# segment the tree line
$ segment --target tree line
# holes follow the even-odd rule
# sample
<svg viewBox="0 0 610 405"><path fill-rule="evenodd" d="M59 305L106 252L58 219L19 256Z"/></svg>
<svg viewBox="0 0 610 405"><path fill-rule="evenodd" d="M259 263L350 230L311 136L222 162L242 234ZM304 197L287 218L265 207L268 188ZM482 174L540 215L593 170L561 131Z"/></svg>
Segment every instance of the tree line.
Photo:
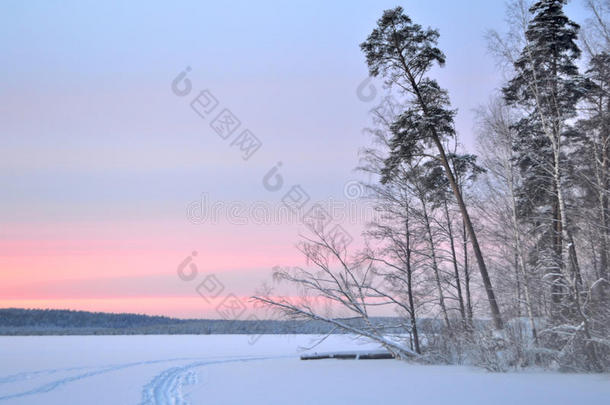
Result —
<svg viewBox="0 0 610 405"><path fill-rule="evenodd" d="M195 334L199 335L226 334L250 335L248 341L254 344L262 334L313 334L346 333L336 329L324 322L305 320L274 320L268 319L254 320L238 319L234 320L222 319L183 319L127 313L111 313L65 310L40 309L2 308L0 312L0 335L118 335L163 334ZM369 320L381 328L391 327L396 323L392 317L374 317ZM419 327L425 330L435 330L437 326L434 319L419 319ZM363 326L362 320L351 318L343 321L358 328Z"/></svg>

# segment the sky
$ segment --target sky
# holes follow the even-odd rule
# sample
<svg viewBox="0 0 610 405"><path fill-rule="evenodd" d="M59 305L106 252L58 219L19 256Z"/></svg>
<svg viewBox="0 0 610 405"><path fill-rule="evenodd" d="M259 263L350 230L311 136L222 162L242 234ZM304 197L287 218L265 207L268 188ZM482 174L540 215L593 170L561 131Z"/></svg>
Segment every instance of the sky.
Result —
<svg viewBox="0 0 610 405"><path fill-rule="evenodd" d="M170 315L180 317L223 317L218 308L235 298L243 302L269 279L273 267L305 264L295 246L304 227L298 220L283 217L282 201L290 191L303 190L309 198L304 210L318 200L339 207L336 220L357 244L366 213L356 204L358 151L371 141L363 130L371 124L369 112L380 101L382 90L377 82L376 97L358 97L357 87L368 77L360 47L384 10L400 4L416 23L440 29L439 45L447 57L447 65L432 74L449 91L453 105L459 110L455 123L464 148L475 151L474 109L486 102L502 81L483 36L489 27L504 31L504 2L496 0L446 1L297 1L169 2L3 1L0 5L0 191L0 307L54 308ZM580 1L569 4L567 13L579 23L586 17ZM239 127L221 128L215 118L227 109ZM257 148L243 149L238 139L250 139ZM179 277L179 265L187 272L195 268L194 277Z"/></svg>

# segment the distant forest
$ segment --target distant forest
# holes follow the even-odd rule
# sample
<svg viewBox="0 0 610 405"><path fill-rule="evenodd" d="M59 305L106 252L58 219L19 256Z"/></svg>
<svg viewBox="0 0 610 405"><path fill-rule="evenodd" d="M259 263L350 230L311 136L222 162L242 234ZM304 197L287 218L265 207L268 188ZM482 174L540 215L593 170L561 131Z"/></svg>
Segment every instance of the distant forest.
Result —
<svg viewBox="0 0 610 405"><path fill-rule="evenodd" d="M250 320L182 319L126 313L115 314L110 313L64 310L7 308L0 310L0 335L125 335L148 334L249 334L253 335L264 334L313 334L346 333L342 330L337 329L325 322L304 320ZM396 322L391 318L375 318L375 323L382 325ZM343 320L359 327L362 320L358 319ZM405 332L397 329L396 333Z"/></svg>

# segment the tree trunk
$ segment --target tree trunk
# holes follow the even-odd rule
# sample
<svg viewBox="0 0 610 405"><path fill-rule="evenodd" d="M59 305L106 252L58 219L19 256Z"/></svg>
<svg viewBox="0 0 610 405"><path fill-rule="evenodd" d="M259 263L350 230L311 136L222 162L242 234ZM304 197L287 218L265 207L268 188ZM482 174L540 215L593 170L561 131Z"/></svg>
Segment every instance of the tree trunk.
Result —
<svg viewBox="0 0 610 405"><path fill-rule="evenodd" d="M521 240L518 216L517 213L517 199L515 191L515 184L513 156L513 138L509 131L507 134L508 141L506 151L507 160L505 158L504 166L507 184L510 195L511 221L517 259L517 268L522 277L524 294L526 303L526 309L529 320L533 338L535 343L538 344L537 328L536 328L531 295L530 282L528 275L526 262Z"/></svg>
<svg viewBox="0 0 610 405"><path fill-rule="evenodd" d="M431 253L432 264L438 293L439 295L439 302L443 316L447 327L450 332L451 330L451 325L449 319L448 314L445 303L444 296L442 289L440 274L436 256L436 251L432 234L430 224L429 218L427 212L425 199L421 198L422 207L425 227L427 233L429 246Z"/></svg>
<svg viewBox="0 0 610 405"><path fill-rule="evenodd" d="M419 338L417 324L416 311L413 294L412 281L411 252L411 236L409 224L409 218L408 205L407 207L407 212L405 218L405 231L406 253L405 261L407 277L407 289L410 312L410 321L414 345L414 349L417 354L421 354Z"/></svg>
<svg viewBox="0 0 610 405"><path fill-rule="evenodd" d="M599 104L599 109L598 114L602 123L598 140L594 144L594 156L598 198L599 209L600 243L600 254L599 277L605 280L602 284L600 290L602 303L605 303L608 297L608 291L610 287L608 250L610 247L610 209L609 205L610 185L610 166L609 162L610 158L610 128L608 128L608 122L610 119L610 100L607 100L607 107L608 111L605 111L603 97Z"/></svg>
<svg viewBox="0 0 610 405"><path fill-rule="evenodd" d="M454 176L438 133L433 126L430 130L432 139L438 150L441 162L453 193L456 199L471 242L481 275L487 296L492 316L496 329L503 329L503 323L501 315L489 274L484 260L476 234L462 195ZM419 90L419 86L412 76L408 74L411 85L417 97L419 103L425 116L429 117L428 107ZM405 71L410 71L403 60Z"/></svg>
<svg viewBox="0 0 610 405"><path fill-rule="evenodd" d="M454 274L456 286L456 289L458 297L459 307L463 325L466 329L467 323L464 301L462 291L461 284L458 267L457 258L452 227L451 220L448 208L447 200L443 199L445 215L447 223L447 228L453 265L454 269Z"/></svg>
<svg viewBox="0 0 610 405"><path fill-rule="evenodd" d="M463 248L464 264L464 279L466 299L466 307L468 322L469 327L472 328L473 324L473 309L471 292L470 287L469 257L468 250L468 241L467 232L465 227L465 223L462 221Z"/></svg>

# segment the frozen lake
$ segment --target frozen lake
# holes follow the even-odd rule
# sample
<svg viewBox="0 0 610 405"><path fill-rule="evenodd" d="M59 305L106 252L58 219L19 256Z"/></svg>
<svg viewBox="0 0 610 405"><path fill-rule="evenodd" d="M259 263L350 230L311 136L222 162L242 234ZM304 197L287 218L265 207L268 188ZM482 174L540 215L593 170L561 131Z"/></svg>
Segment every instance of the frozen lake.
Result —
<svg viewBox="0 0 610 405"><path fill-rule="evenodd" d="M348 404L393 403L438 404L442 403L467 404L607 404L610 397L610 375L578 375L536 372L496 374L468 367L414 365L393 360L330 360L300 361L299 356L312 342L312 337L304 335L279 336L265 335L252 343L252 337L245 335L228 335L190 336L58 336L0 337L0 404L49 404L53 405L86 404ZM379 349L375 344L355 340L347 336L332 336L311 351L359 349Z"/></svg>

